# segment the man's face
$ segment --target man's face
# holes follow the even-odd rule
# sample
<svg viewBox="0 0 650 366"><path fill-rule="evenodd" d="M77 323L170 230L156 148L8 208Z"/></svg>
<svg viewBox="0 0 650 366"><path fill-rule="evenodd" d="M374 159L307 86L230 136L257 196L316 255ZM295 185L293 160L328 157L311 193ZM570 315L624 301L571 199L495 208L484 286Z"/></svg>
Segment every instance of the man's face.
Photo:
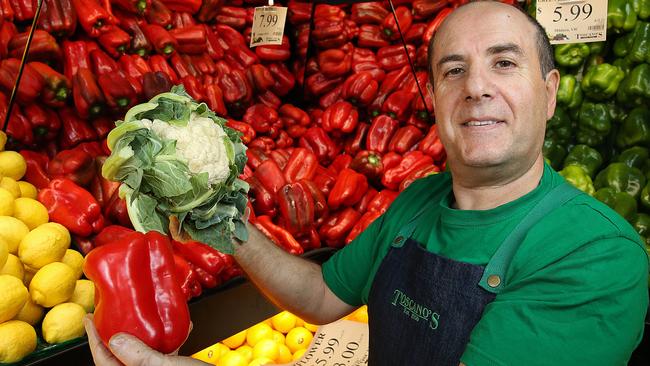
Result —
<svg viewBox="0 0 650 366"><path fill-rule="evenodd" d="M555 94L559 77L556 71L550 72L545 81L542 77L535 40L535 29L522 14L515 9L502 4L485 2L473 4L459 9L453 14L436 35L432 63L434 86L429 91L434 102L436 120L441 140L445 146L450 164L456 168L501 166L515 163L515 166L531 165L540 156L545 130L545 121L553 115L555 107Z"/></svg>

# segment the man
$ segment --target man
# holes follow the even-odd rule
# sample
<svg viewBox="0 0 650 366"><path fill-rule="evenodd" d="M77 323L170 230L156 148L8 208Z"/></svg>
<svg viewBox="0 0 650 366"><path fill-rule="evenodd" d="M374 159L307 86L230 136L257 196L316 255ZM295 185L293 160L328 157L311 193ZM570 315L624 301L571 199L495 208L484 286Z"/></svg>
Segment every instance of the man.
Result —
<svg viewBox="0 0 650 366"><path fill-rule="evenodd" d="M447 152L450 172L416 181L398 197L387 213L321 267L281 252L251 228L251 240L236 247L236 258L254 283L278 305L315 323L328 323L343 316L365 302L369 305L370 365L624 365L642 336L643 321L648 303L647 280L648 262L642 245L633 229L608 207L567 185L544 161L541 153L546 121L554 114L559 75L553 66L550 46L542 28L516 8L495 2L477 2L458 8L439 29L430 48L431 89L440 136ZM137 344L132 337L115 336L110 348L127 364L142 362L180 364L188 359L163 356ZM98 363L111 355L97 340L88 321L91 345Z"/></svg>

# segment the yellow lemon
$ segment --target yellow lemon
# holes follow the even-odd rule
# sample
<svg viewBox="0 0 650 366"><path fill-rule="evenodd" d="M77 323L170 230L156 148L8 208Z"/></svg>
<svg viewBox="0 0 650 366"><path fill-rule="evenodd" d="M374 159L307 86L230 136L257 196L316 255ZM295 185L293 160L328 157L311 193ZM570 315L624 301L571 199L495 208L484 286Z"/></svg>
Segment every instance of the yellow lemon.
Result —
<svg viewBox="0 0 650 366"><path fill-rule="evenodd" d="M261 358L263 357L268 358L274 361L278 358L279 354L279 350L278 343L271 339L263 339L256 344L253 348L253 359Z"/></svg>
<svg viewBox="0 0 650 366"><path fill-rule="evenodd" d="M47 209L43 204L36 200L31 198L19 197L14 202L14 212L13 216L24 222L30 230L32 230L43 224L47 223L49 221L49 217Z"/></svg>
<svg viewBox="0 0 650 366"><path fill-rule="evenodd" d="M6 241L0 237L0 270L3 268L7 260L9 254L8 249L8 247Z"/></svg>
<svg viewBox="0 0 650 366"><path fill-rule="evenodd" d="M75 271L75 275L77 279L81 278L83 271L84 258L82 254L75 250L71 249L67 249L61 261L63 263L68 265Z"/></svg>
<svg viewBox="0 0 650 366"><path fill-rule="evenodd" d="M260 341L264 339L272 339L272 335L273 329L266 323L262 322L255 325L248 329L246 337L247 344L253 347Z"/></svg>
<svg viewBox="0 0 650 366"><path fill-rule="evenodd" d="M281 364L288 363L292 361L292 354L289 348L284 344L278 344L278 357L276 361L277 363Z"/></svg>
<svg viewBox="0 0 650 366"><path fill-rule="evenodd" d="M192 355L191 357L214 365L221 357L224 354L230 350L228 347L221 343L217 343L200 351Z"/></svg>
<svg viewBox="0 0 650 366"><path fill-rule="evenodd" d="M21 193L19 185L18 185L17 181L12 178L8 177L4 177L0 179L0 187L5 189L9 191L14 197L14 198L18 198L21 197Z"/></svg>
<svg viewBox="0 0 650 366"><path fill-rule="evenodd" d="M287 311L282 311L282 312L272 317L271 320L273 328L278 331L285 334L295 327L296 327L296 323L297 317L291 313Z"/></svg>
<svg viewBox="0 0 650 366"><path fill-rule="evenodd" d="M25 304L28 295L27 290L22 281L11 275L0 275L0 294L3 294L0 297L0 323L14 318L19 312Z"/></svg>
<svg viewBox="0 0 650 366"><path fill-rule="evenodd" d="M0 151L4 151L5 145L7 141L7 136L5 132L4 131L0 131Z"/></svg>
<svg viewBox="0 0 650 366"><path fill-rule="evenodd" d="M94 283L89 280L77 280L74 291L69 301L78 304L82 306L87 313L92 313L94 310L95 288Z"/></svg>
<svg viewBox="0 0 650 366"><path fill-rule="evenodd" d="M73 293L76 285L76 281L73 270L67 265L60 262L53 262L42 267L34 276L29 286L29 292L34 302L45 307L51 307L69 300Z"/></svg>
<svg viewBox="0 0 650 366"><path fill-rule="evenodd" d="M296 322L295 327L302 327L304 325L304 321L301 318L297 317L296 318Z"/></svg>
<svg viewBox="0 0 650 366"><path fill-rule="evenodd" d="M34 276L38 270L30 267L26 265L24 265L24 269L23 284L24 282L25 286L29 286L29 284Z"/></svg>
<svg viewBox="0 0 650 366"><path fill-rule="evenodd" d="M35 350L37 343L36 333L33 327L29 324L25 322L17 320L13 320L0 324L0 363L11 363L19 361Z"/></svg>
<svg viewBox="0 0 650 366"><path fill-rule="evenodd" d="M46 314L42 324L42 330L43 336L46 342L52 344L61 343L85 335L85 329L83 325L83 319L86 313L82 306L74 303L67 302L55 306L50 310Z"/></svg>
<svg viewBox="0 0 650 366"><path fill-rule="evenodd" d="M279 344L284 344L285 342L285 336L281 333L275 330L273 330L272 335L272 340Z"/></svg>
<svg viewBox="0 0 650 366"><path fill-rule="evenodd" d="M43 318L44 312L44 308L34 303L28 295L26 302L14 319L23 321L28 323L33 326L39 322Z"/></svg>
<svg viewBox="0 0 650 366"><path fill-rule="evenodd" d="M242 345L245 341L246 340L247 330L244 330L222 341L222 343L231 349L235 349Z"/></svg>
<svg viewBox="0 0 650 366"><path fill-rule="evenodd" d="M24 236L19 245L18 255L23 263L35 269L39 269L50 263L61 261L65 254L68 247L66 241L56 239L62 234L57 230L42 225L34 229Z"/></svg>
<svg viewBox="0 0 650 366"><path fill-rule="evenodd" d="M30 183L25 181L18 181L17 183L20 189L21 197L36 199L38 194L38 191L36 187Z"/></svg>
<svg viewBox="0 0 650 366"><path fill-rule="evenodd" d="M359 308L350 315L350 320L351 320L364 323L368 323L368 318L367 305L364 305Z"/></svg>
<svg viewBox="0 0 650 366"><path fill-rule="evenodd" d="M295 361L293 362L300 360L306 351L306 349L300 349L293 353L292 357L292 361Z"/></svg>
<svg viewBox="0 0 650 366"><path fill-rule="evenodd" d="M54 231L58 233L56 236L57 245L62 246L68 248L70 247L71 239L70 233L67 228L62 225L58 223L53 222L49 222L41 225L39 228L47 228Z"/></svg>
<svg viewBox="0 0 650 366"><path fill-rule="evenodd" d="M13 276L23 281L24 277L24 265L20 261L18 257L10 253L7 258L6 262L4 266L0 271L0 276L5 274Z"/></svg>
<svg viewBox="0 0 650 366"><path fill-rule="evenodd" d="M300 349L306 349L309 345L313 339L313 335L308 329L301 327L296 327L289 332L286 336L286 344L290 350L294 353Z"/></svg>
<svg viewBox="0 0 650 366"><path fill-rule="evenodd" d="M250 362L253 358L253 348L245 344L234 350L237 352L241 354L245 357L246 361L246 362Z"/></svg>
<svg viewBox="0 0 650 366"><path fill-rule="evenodd" d="M11 192L4 188L0 187L0 216L14 216L14 206L15 196Z"/></svg>
<svg viewBox="0 0 650 366"><path fill-rule="evenodd" d="M258 366L270 364L274 362L274 360L267 358L263 357L261 358L257 358L252 361L247 365L249 366Z"/></svg>
<svg viewBox="0 0 650 366"><path fill-rule="evenodd" d="M318 328L318 325L316 325L306 322L305 321L302 327L306 328L308 330L313 333L314 332L316 332Z"/></svg>
<svg viewBox="0 0 650 366"><path fill-rule="evenodd" d="M8 248L9 253L16 254L18 250L18 247L23 237L29 233L29 228L20 220L10 216L0 216L0 236L6 241Z"/></svg>
<svg viewBox="0 0 650 366"><path fill-rule="evenodd" d="M24 175L26 171L26 164L25 160L22 155L14 151L2 151L0 154L0 174L5 177L9 177L17 181L21 179Z"/></svg>
<svg viewBox="0 0 650 366"><path fill-rule="evenodd" d="M240 353L236 351L229 351L223 355L217 362L217 366L247 366L248 362L245 357L245 356Z"/></svg>

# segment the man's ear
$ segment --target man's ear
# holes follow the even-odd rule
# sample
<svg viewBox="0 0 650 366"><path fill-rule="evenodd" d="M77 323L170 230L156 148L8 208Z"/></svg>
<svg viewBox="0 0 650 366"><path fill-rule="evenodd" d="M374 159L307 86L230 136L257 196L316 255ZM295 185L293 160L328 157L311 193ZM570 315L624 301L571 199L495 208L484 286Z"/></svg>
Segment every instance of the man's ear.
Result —
<svg viewBox="0 0 650 366"><path fill-rule="evenodd" d="M432 84L428 81L426 84L427 93L427 97L431 99L431 102L434 112L436 108L435 103L435 97Z"/></svg>
<svg viewBox="0 0 650 366"><path fill-rule="evenodd" d="M556 100L556 95L558 90L559 84L560 75L558 69L553 69L546 75L545 84L547 96L547 120L551 118L555 114Z"/></svg>

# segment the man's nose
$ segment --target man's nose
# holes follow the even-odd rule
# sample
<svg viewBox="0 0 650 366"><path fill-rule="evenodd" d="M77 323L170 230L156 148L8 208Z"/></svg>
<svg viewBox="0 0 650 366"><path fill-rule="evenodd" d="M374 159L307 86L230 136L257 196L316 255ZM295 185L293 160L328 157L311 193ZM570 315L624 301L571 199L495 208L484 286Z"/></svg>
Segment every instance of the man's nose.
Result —
<svg viewBox="0 0 650 366"><path fill-rule="evenodd" d="M465 94L466 92L465 101L480 101L484 99L488 99L494 97L494 91L492 81L490 80L488 71L481 68L471 68L465 80Z"/></svg>

